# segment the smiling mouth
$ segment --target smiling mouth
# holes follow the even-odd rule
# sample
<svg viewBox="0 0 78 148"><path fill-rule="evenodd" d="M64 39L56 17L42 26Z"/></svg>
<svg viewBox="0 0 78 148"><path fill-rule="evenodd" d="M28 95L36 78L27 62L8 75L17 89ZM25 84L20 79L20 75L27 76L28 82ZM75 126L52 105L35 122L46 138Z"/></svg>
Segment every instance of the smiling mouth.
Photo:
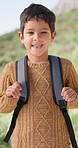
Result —
<svg viewBox="0 0 78 148"><path fill-rule="evenodd" d="M43 45L44 44L40 45L30 45L33 47L37 49L40 49Z"/></svg>

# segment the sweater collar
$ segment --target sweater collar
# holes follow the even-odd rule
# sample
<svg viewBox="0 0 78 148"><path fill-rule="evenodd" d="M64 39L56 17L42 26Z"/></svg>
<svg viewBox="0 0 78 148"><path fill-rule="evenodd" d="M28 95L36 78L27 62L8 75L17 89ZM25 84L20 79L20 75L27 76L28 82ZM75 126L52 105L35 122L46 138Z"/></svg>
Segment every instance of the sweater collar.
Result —
<svg viewBox="0 0 78 148"><path fill-rule="evenodd" d="M32 63L29 61L27 61L27 65L30 67L35 68L41 67L45 67L49 65L49 61L36 63Z"/></svg>

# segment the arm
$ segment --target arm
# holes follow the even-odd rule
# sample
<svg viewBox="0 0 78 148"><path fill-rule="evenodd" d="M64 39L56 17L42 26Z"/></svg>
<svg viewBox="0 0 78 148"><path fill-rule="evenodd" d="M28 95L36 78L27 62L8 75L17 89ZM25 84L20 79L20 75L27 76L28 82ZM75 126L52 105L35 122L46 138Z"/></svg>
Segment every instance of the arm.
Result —
<svg viewBox="0 0 78 148"><path fill-rule="evenodd" d="M65 87L62 89L62 93L61 94L67 102L68 109L69 108L78 108L78 74L76 72L74 67L70 61L66 67L66 73L68 73L64 75L66 75L65 83Z"/></svg>
<svg viewBox="0 0 78 148"><path fill-rule="evenodd" d="M2 113L6 113L10 112L15 109L15 108L17 104L17 102L19 98L20 94L19 94L17 98L17 91L18 93L17 87L19 88L17 84L17 83L14 82L16 81L16 69L15 71L16 67L15 65L16 65L14 62L10 62L12 63L7 64L2 73L2 76L0 78L0 112ZM15 83L15 85L13 84Z"/></svg>

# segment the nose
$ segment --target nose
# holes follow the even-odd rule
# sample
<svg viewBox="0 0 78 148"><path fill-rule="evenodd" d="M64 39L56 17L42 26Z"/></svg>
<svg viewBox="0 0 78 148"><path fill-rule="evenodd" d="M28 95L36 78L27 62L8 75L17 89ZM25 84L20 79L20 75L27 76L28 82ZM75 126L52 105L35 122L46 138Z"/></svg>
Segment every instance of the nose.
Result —
<svg viewBox="0 0 78 148"><path fill-rule="evenodd" d="M40 34L39 33L35 33L34 36L33 40L36 41L42 40L41 39Z"/></svg>

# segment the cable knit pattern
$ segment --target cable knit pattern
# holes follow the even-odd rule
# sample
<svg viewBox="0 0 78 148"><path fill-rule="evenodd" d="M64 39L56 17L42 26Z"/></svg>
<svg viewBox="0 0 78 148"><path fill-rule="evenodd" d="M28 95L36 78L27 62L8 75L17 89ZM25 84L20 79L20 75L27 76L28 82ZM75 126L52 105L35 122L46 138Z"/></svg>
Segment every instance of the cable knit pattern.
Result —
<svg viewBox="0 0 78 148"><path fill-rule="evenodd" d="M69 136L65 121L60 111L58 106L54 103L52 92L52 87L50 75L50 66L49 61L41 63L36 64L28 62L28 69L29 83L30 93L28 103L24 105L24 106L21 110L17 119L16 126L13 133L11 140L12 140L12 148L70 148L71 146L69 140ZM17 99L9 98L5 96L5 91L7 87L15 82L16 80L15 68L16 62L10 62L6 67L3 72L2 75L0 82L0 112L4 112L3 113L12 111L16 106L16 104L18 100ZM69 108L78 108L78 76L75 71L73 66L72 66L71 62L65 59L61 59L63 69L63 73L64 85L67 86L71 87L76 90L77 94L77 96L76 100L71 103L67 104Z"/></svg>

